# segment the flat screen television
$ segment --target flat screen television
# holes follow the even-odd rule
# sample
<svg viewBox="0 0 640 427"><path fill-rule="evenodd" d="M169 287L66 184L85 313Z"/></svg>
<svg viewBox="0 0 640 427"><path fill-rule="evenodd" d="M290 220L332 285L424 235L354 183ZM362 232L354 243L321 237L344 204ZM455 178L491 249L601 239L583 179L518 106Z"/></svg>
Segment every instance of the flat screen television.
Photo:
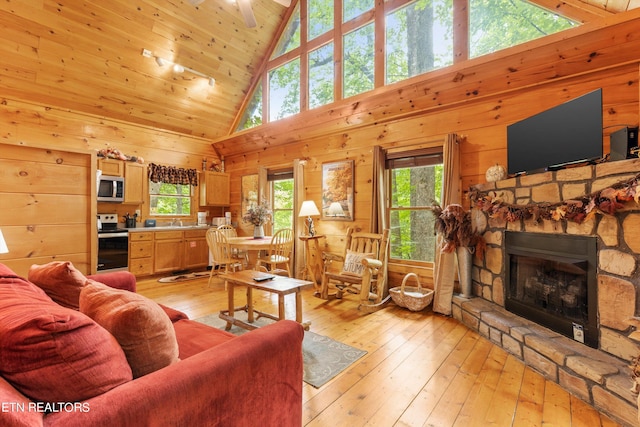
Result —
<svg viewBox="0 0 640 427"><path fill-rule="evenodd" d="M558 169L569 164L594 160L603 157L603 120L602 89L598 89L511 125L507 126L507 147L508 173L513 175L523 173L534 173L546 170Z"/></svg>

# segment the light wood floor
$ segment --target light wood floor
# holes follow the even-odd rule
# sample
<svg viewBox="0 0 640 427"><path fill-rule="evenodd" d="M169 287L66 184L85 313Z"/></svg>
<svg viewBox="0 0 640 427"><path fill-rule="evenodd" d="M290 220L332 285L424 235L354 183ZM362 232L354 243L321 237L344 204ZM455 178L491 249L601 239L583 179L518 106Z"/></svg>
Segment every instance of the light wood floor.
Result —
<svg viewBox="0 0 640 427"><path fill-rule="evenodd" d="M432 313L429 309L417 314L392 305L373 314L363 315L358 312L352 296L341 300L325 301L313 296L312 289L303 293L303 319L311 322L311 330L361 349L369 353L319 390L304 383L303 394L303 424L309 426L435 426L439 427L456 426L616 426L620 425L525 366L522 362L453 319ZM138 292L159 302L184 312L194 319L225 309L227 301L223 283L217 280L209 289L206 278L171 285L159 283L156 278L138 281ZM254 295L256 308L277 313L277 300L271 295L256 291ZM294 318L293 296L287 296L286 308L288 318ZM244 292L237 289L236 302L243 302Z"/></svg>

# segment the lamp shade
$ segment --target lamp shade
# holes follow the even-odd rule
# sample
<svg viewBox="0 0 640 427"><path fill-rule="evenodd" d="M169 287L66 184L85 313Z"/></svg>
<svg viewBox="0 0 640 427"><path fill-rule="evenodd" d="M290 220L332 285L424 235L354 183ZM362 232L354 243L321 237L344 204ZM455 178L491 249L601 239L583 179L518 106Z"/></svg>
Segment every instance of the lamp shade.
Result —
<svg viewBox="0 0 640 427"><path fill-rule="evenodd" d="M300 217L306 217L317 216L321 215L314 201L310 200L308 201L303 201L303 202L300 209L299 216Z"/></svg>
<svg viewBox="0 0 640 427"><path fill-rule="evenodd" d="M9 251L6 243L1 230L0 231L0 254L8 253Z"/></svg>
<svg viewBox="0 0 640 427"><path fill-rule="evenodd" d="M338 202L333 202L329 207L327 213L332 216L344 216L344 211L341 204Z"/></svg>

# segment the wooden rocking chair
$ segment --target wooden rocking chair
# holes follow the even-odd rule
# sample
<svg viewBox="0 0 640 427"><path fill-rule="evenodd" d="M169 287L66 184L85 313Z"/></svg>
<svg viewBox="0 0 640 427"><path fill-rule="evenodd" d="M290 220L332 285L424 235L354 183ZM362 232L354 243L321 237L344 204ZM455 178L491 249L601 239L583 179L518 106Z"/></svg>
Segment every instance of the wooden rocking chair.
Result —
<svg viewBox="0 0 640 427"><path fill-rule="evenodd" d="M356 232L350 227L347 232L345 250L341 255L324 252L322 256L324 265L320 297L324 299L341 298L346 293L358 294L360 298L359 310L365 311L369 313L376 311L385 306L390 299L387 286L387 269L389 230L385 229L382 234ZM343 262L343 268L338 272L330 270L330 266L334 261ZM329 292L335 288L334 294Z"/></svg>

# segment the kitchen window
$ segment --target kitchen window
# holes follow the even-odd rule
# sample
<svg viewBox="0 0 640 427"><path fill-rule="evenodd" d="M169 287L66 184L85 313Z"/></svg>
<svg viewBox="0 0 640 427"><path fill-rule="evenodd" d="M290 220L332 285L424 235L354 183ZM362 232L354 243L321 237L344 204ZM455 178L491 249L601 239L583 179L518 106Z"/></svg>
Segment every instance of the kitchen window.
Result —
<svg viewBox="0 0 640 427"><path fill-rule="evenodd" d="M193 188L198 185L198 172L194 169L187 169L150 163L148 168L149 182L150 215L155 216L190 216L194 193Z"/></svg>
<svg viewBox="0 0 640 427"><path fill-rule="evenodd" d="M161 182L155 183L149 180L150 211L150 215L155 216L191 216L192 198L193 194L191 185L179 184L172 184Z"/></svg>

